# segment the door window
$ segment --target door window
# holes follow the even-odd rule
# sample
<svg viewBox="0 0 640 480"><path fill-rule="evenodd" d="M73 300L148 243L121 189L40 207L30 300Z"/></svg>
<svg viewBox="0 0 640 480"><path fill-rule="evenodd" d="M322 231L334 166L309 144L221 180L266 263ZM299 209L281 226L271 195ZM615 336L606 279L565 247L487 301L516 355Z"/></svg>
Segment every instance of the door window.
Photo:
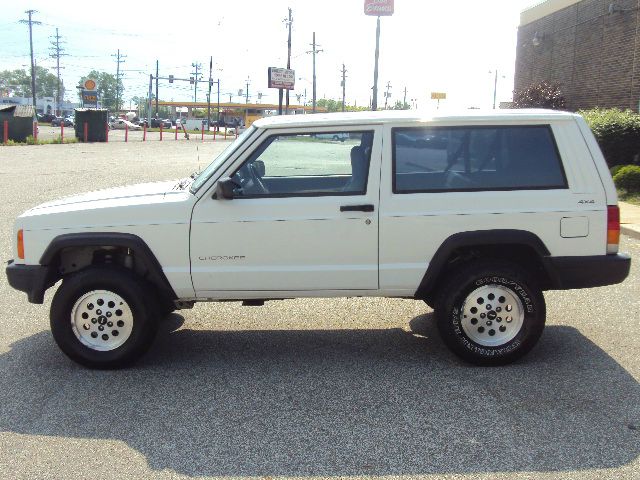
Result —
<svg viewBox="0 0 640 480"><path fill-rule="evenodd" d="M374 131L356 132L337 132L328 133L309 133L274 135L266 139L231 177L235 184L234 197L240 198L255 197L316 196L335 195L366 195L369 167Z"/></svg>

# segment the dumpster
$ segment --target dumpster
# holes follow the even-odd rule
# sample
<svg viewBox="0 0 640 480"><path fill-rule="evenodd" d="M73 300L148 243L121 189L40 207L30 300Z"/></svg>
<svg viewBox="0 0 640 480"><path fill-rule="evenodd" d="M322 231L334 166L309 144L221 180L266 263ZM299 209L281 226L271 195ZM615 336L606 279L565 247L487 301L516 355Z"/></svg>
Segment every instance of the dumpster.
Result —
<svg viewBox="0 0 640 480"><path fill-rule="evenodd" d="M28 136L33 135L33 131L35 118L35 111L32 106L20 105L2 105L0 108L0 142L4 141L4 122L7 121L8 127L8 136L7 140L12 140L18 142L25 142Z"/></svg>
<svg viewBox="0 0 640 480"><path fill-rule="evenodd" d="M106 131L108 119L108 109L95 109L81 108L79 109L75 109L75 135L78 140L84 141L84 130L85 122L87 125L87 142L107 142L107 133Z"/></svg>

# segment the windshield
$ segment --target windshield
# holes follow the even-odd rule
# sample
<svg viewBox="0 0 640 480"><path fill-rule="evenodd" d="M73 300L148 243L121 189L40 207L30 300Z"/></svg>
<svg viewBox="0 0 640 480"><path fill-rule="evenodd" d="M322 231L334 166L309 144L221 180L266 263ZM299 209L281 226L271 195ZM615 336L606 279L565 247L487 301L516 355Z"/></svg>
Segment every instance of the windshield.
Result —
<svg viewBox="0 0 640 480"><path fill-rule="evenodd" d="M219 168L244 142L249 137L256 131L256 127L250 126L233 142L210 164L200 173L196 177L192 184L190 189L191 193L195 193Z"/></svg>

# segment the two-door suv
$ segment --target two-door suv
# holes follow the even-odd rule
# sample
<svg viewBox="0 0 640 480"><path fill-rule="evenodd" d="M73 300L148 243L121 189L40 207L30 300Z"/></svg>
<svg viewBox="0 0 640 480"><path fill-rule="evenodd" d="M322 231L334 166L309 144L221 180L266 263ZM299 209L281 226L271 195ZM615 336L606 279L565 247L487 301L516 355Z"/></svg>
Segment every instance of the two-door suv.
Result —
<svg viewBox="0 0 640 480"><path fill-rule="evenodd" d="M378 296L421 299L434 308L438 328L445 343L464 360L483 365L505 364L522 356L537 343L545 323L544 290L594 287L622 282L629 273L630 257L618 253L619 221L616 192L604 159L586 122L578 115L560 112L515 110L486 113L466 112L460 115L424 116L410 112L284 116L257 121L203 171L181 180L116 188L74 196L36 206L16 219L14 257L6 269L11 286L27 293L30 302L42 304L45 290L62 280L52 301L50 319L53 336L66 355L87 366L107 368L128 365L148 348L160 317L199 301L241 300L250 306L285 298Z"/></svg>

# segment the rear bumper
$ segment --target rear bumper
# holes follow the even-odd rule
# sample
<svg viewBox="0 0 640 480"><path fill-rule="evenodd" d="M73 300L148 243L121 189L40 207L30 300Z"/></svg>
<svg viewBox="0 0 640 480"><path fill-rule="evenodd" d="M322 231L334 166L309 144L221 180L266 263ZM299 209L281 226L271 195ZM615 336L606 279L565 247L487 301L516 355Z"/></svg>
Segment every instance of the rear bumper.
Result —
<svg viewBox="0 0 640 480"><path fill-rule="evenodd" d="M10 286L17 290L26 292L28 297L29 302L33 303L42 304L44 299L44 292L54 283L50 279L50 271L49 267L40 265L17 265L10 260L6 269L7 280Z"/></svg>
<svg viewBox="0 0 640 480"><path fill-rule="evenodd" d="M546 257L547 271L552 280L553 288L561 290L597 287L620 283L625 280L630 271L631 259L628 254L613 254L611 255L575 257Z"/></svg>

